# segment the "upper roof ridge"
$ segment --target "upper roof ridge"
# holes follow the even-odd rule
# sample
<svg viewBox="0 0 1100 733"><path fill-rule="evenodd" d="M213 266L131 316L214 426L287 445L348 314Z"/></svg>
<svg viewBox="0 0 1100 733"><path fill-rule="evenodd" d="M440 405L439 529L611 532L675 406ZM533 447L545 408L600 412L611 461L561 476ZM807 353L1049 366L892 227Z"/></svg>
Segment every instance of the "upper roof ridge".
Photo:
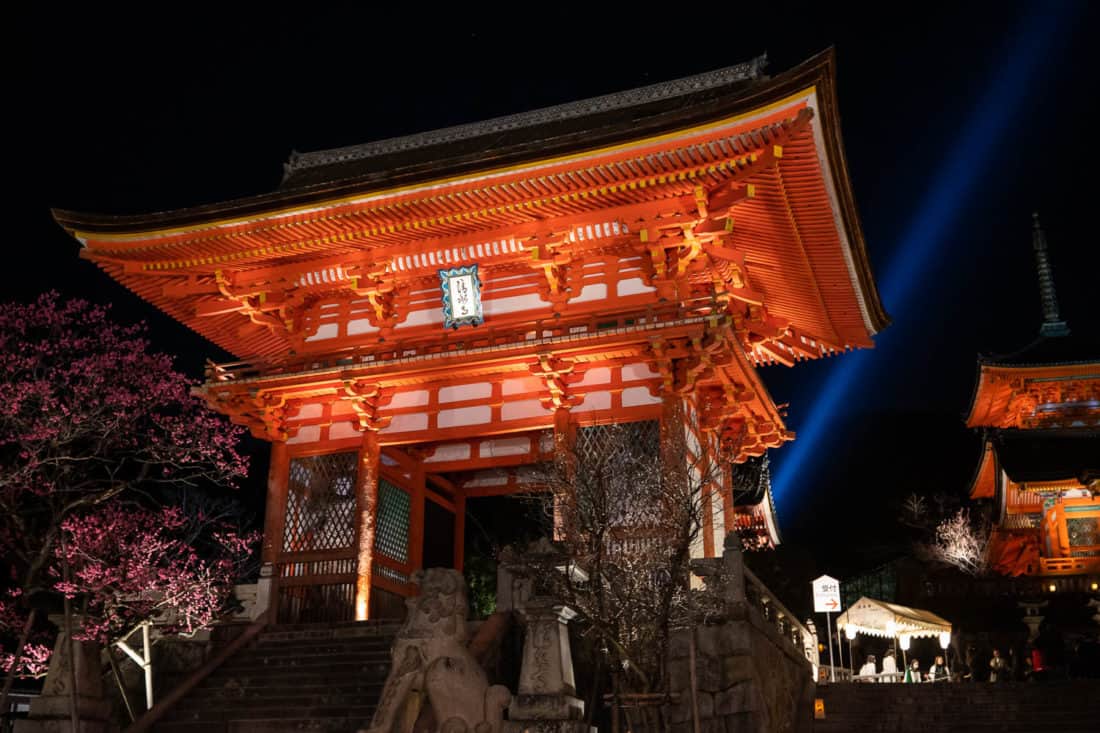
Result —
<svg viewBox="0 0 1100 733"><path fill-rule="evenodd" d="M731 66L669 81L490 119L354 145L305 153L294 151L284 165L284 183L294 174L307 169L361 160L440 144L451 143L490 134L546 124L680 96L733 83L761 79L768 55L763 54L748 61Z"/></svg>

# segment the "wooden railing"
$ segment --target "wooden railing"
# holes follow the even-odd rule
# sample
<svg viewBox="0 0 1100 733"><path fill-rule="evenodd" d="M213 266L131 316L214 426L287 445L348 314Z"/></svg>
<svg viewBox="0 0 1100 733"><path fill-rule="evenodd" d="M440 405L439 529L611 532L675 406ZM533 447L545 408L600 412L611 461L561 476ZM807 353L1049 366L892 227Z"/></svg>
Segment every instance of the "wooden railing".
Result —
<svg viewBox="0 0 1100 733"><path fill-rule="evenodd" d="M1065 558L1059 560L1093 562L1082 569L1069 570L1059 569L1048 572L1045 567L1040 570L1046 575L1035 575L1012 577L968 578L962 577L928 580L919 586L919 597L923 599L946 597L992 597L1005 596L1027 598L1051 594L1050 585L1054 584L1056 593L1087 593L1096 592L1095 583L1100 588L1100 558ZM1043 564L1051 559L1042 559Z"/></svg>
<svg viewBox="0 0 1100 733"><path fill-rule="evenodd" d="M297 358L274 361L259 360L222 363L207 362L205 377L208 382L228 382L257 377L355 367L375 367L389 364L487 351L497 351L514 348L530 349L539 345L574 341L618 333L633 333L684 325L694 325L705 321L712 302L706 300L693 305L650 305L643 310L635 309L626 312L593 314L577 318L541 318L519 324L483 328L476 331L451 332L443 330L414 338L389 340L384 343L347 349L335 354L303 355Z"/></svg>

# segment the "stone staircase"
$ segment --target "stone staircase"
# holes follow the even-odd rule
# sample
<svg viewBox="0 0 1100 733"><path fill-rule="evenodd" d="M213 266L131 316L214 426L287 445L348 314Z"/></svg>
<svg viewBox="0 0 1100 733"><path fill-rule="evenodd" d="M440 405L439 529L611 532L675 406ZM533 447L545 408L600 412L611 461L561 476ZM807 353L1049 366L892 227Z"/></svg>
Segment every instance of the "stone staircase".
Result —
<svg viewBox="0 0 1100 733"><path fill-rule="evenodd" d="M368 726L390 666L388 653L399 624L368 621L334 624L272 626L262 632L252 644L234 656L204 680L154 725L153 730L165 733L279 733L287 732L352 733Z"/></svg>
<svg viewBox="0 0 1100 733"><path fill-rule="evenodd" d="M824 700L827 719L814 721L813 733L913 733L929 731L935 733L1003 732L1008 733L1095 733L1100 730L1100 680L1064 680L1060 681L1002 683L881 684L839 684L818 686L816 696Z"/></svg>

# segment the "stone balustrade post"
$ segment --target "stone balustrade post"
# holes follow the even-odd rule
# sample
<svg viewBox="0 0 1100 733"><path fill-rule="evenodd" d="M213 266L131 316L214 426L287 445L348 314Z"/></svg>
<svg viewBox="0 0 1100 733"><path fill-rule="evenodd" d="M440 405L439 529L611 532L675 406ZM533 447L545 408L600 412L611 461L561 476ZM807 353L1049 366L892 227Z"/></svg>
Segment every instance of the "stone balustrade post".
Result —
<svg viewBox="0 0 1100 733"><path fill-rule="evenodd" d="M584 702L577 698L568 630L568 623L577 615L570 609L547 598L533 598L523 608L527 623L518 693L511 703L509 714L512 721L533 721L540 720L577 721L583 718Z"/></svg>
<svg viewBox="0 0 1100 733"><path fill-rule="evenodd" d="M740 539L734 531L728 532L723 544L722 571L724 586L722 591L725 603L731 611L735 609L740 610L747 607L747 600L745 584L745 571L744 561L740 545Z"/></svg>
<svg viewBox="0 0 1100 733"><path fill-rule="evenodd" d="M51 615L49 620L61 629L57 636L41 695L32 700L28 717L15 722L15 733L106 733L109 727L110 705L103 695L99 643L92 641L74 641L72 658L62 615ZM75 668L77 714L79 719L78 731L72 732L70 706L70 668ZM73 617L73 628L80 628L82 622L80 617Z"/></svg>

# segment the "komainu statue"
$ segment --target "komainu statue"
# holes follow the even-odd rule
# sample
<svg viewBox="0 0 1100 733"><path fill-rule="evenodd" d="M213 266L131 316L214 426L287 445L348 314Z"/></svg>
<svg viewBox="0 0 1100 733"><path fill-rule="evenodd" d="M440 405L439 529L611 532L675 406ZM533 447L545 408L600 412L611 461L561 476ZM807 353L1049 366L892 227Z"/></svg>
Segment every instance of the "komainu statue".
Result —
<svg viewBox="0 0 1100 733"><path fill-rule="evenodd" d="M416 574L421 594L407 600L408 614L406 621L398 633L391 651L392 666L384 687L368 733L412 733L413 729L437 731L441 733L501 733L503 712L510 703L511 693L501 685L489 686L486 674L467 648L466 615L467 603L465 581L460 573L452 569L431 568Z"/></svg>

